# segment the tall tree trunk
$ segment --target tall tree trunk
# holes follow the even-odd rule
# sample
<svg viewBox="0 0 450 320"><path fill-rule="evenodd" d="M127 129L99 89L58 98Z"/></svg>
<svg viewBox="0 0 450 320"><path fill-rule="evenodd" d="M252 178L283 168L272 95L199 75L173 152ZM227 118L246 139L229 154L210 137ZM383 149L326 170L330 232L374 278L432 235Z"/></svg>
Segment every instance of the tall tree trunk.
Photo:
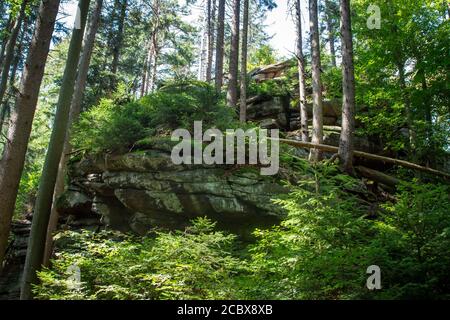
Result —
<svg viewBox="0 0 450 320"><path fill-rule="evenodd" d="M233 0L233 12L231 34L231 44L229 66L229 80L227 94L227 105L230 107L235 108L237 104L237 97L238 75L239 53L239 40L240 18L240 0Z"/></svg>
<svg viewBox="0 0 450 320"><path fill-rule="evenodd" d="M22 22L25 16L25 11L27 4L27 0L23 0L18 16L15 21L6 49L0 81L0 105L3 100L7 87L7 83L8 81L10 68L14 58L15 47L17 40L21 27Z"/></svg>
<svg viewBox="0 0 450 320"><path fill-rule="evenodd" d="M21 60L22 52L23 48L23 44L28 25L28 19L24 19L20 40L19 40L14 59L14 61L12 64L12 68L10 72L9 81L10 85L9 86L9 90L7 94L8 96L12 96L14 92L14 87L16 75L19 63ZM0 117L0 135L3 131L3 127L6 119L6 115L10 113L10 100L7 96L3 102L1 106Z"/></svg>
<svg viewBox="0 0 450 320"><path fill-rule="evenodd" d="M83 37L89 6L90 0L79 0L80 18L80 29L73 29L61 87L51 136L41 177L34 211L25 264L23 280L21 291L21 299L28 299L32 298L31 286L37 282L37 277L36 273L40 268L43 261L46 235L51 209L54 190L58 171L58 167L63 150L69 119L69 113L74 91L74 87L80 55Z"/></svg>
<svg viewBox="0 0 450 320"><path fill-rule="evenodd" d="M312 139L312 143L321 144L323 140L323 118L322 95L322 90L320 70L321 69L319 32L318 19L318 13L317 0L309 0L310 31L311 37L312 68L313 105L313 116ZM314 162L321 160L321 153L319 149L311 149L309 159Z"/></svg>
<svg viewBox="0 0 450 320"><path fill-rule="evenodd" d="M305 142L309 142L308 121L308 116L306 102L306 92L305 63L305 59L303 53L302 23L301 22L301 0L296 0L296 13L297 35L297 55L298 65L299 87L299 103L300 113L301 135L301 139Z"/></svg>
<svg viewBox="0 0 450 320"><path fill-rule="evenodd" d="M10 15L6 24L6 28L5 33L2 40L2 44L0 48L0 74L3 67L3 63L6 47L8 42L9 34L11 30L12 24L12 16Z"/></svg>
<svg viewBox="0 0 450 320"><path fill-rule="evenodd" d="M140 96L141 98L146 94L146 90L148 73L148 69L150 57L150 45L149 43L146 56L144 62L142 75Z"/></svg>
<svg viewBox="0 0 450 320"><path fill-rule="evenodd" d="M10 226L19 185L20 179L23 169L27 147L35 111L41 83L47 58L60 0L48 0L41 2L33 36L22 76L20 88L16 98L14 111L11 116L10 123L7 134L7 142L5 145L2 158L0 162L0 270L2 266L10 230Z"/></svg>
<svg viewBox="0 0 450 320"><path fill-rule="evenodd" d="M215 87L217 92L220 92L223 84L223 72L224 50L224 34L225 12L225 0L219 0L218 10L217 25L216 53L216 57L215 62L216 60L215 71Z"/></svg>
<svg viewBox="0 0 450 320"><path fill-rule="evenodd" d="M207 15L209 14L206 14L204 18L203 25L203 27L201 35L199 64L198 75L198 80L202 81L205 80L206 71L207 57L208 51L207 53L208 41L208 21Z"/></svg>
<svg viewBox="0 0 450 320"><path fill-rule="evenodd" d="M338 155L341 162L341 168L349 174L353 174L354 131L355 129L355 83L353 59L353 46L351 26L350 0L340 0L341 30L342 61L343 89L342 122Z"/></svg>
<svg viewBox="0 0 450 320"><path fill-rule="evenodd" d="M70 108L69 123L68 125L69 129L67 132L62 155L59 165L53 198L50 220L47 230L47 234L43 265L48 267L52 252L53 244L53 234L57 227L59 215L56 209L56 201L64 191L64 180L68 158L67 155L71 153L72 149L70 142L70 128L73 123L76 122L81 112L82 102L84 95L88 73L90 63L100 19L100 16L103 4L103 0L97 0L91 14L90 21L83 43L83 49L79 64L77 77L73 96Z"/></svg>
<svg viewBox="0 0 450 320"><path fill-rule="evenodd" d="M240 122L245 123L246 121L246 114L247 102L246 104L247 96L247 59L248 43L249 7L249 0L244 0L243 15L243 19L242 42L241 65L240 100Z"/></svg>
<svg viewBox="0 0 450 320"><path fill-rule="evenodd" d="M329 42L331 59L331 63L333 67L336 67L336 60L335 43L334 28L332 19L333 11L333 5L330 0L325 0L326 21L329 38Z"/></svg>
<svg viewBox="0 0 450 320"><path fill-rule="evenodd" d="M114 43L113 50L113 58L111 66L111 73L114 75L112 87L114 89L117 84L117 80L116 78L118 67L121 47L122 47L124 27L124 23L126 15L127 4L127 0L122 0L119 17L118 18L118 29Z"/></svg>
<svg viewBox="0 0 450 320"><path fill-rule="evenodd" d="M403 101L404 101L406 118L408 128L409 144L409 150L410 158L413 159L415 158L414 150L415 146L415 137L416 139L415 132L413 126L413 122L411 110L411 102L409 94L406 83L406 79L404 62L397 61L397 66L399 73L399 84L402 91Z"/></svg>
<svg viewBox="0 0 450 320"><path fill-rule="evenodd" d="M216 0L208 0L208 48L207 61L206 76L206 80L207 82L211 82L214 47L214 36L215 26L214 22L216 13Z"/></svg>

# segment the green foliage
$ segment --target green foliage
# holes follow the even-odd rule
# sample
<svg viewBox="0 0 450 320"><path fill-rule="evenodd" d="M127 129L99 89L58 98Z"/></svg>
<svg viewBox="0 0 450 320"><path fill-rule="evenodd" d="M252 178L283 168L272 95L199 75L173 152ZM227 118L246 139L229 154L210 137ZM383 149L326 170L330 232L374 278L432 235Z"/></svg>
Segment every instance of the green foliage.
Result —
<svg viewBox="0 0 450 320"><path fill-rule="evenodd" d="M235 236L214 231L214 223L205 218L196 219L184 232L157 232L142 238L110 232L90 233L63 232L58 236L56 257L51 268L40 271L41 284L34 289L39 299L308 299L406 299L419 298L450 299L448 276L450 269L450 218L449 185L422 184L418 181L401 185L393 201L375 206L365 200L370 195L360 180L341 174L335 166L328 164L311 165L305 160L291 157L289 165L303 176L294 184L289 186L291 193L286 197L274 201L287 210L288 216L280 225L264 230L255 230L256 241L243 247L236 240ZM367 268L370 264L381 267L381 290L370 291L366 288ZM69 266L78 266L81 271L81 287L75 290L71 285Z"/></svg>
<svg viewBox="0 0 450 320"><path fill-rule="evenodd" d="M248 96L256 96L258 95L270 97L279 96L284 96L289 95L290 91L290 86L288 82L283 80L278 79L276 80L268 80L261 82L250 81L248 88Z"/></svg>
<svg viewBox="0 0 450 320"><path fill-rule="evenodd" d="M53 263L52 270L45 269L39 273L40 283L35 289L38 298L43 299L227 299L233 295L229 285L231 274L239 268L238 260L232 257L231 251L235 236L214 231L215 224L204 218L197 218L185 232L157 233L155 237L136 239L130 236L119 235L109 232L102 232L98 234L87 232L80 233L68 232L59 235L58 243L64 242L66 248ZM81 276L81 287L71 287L71 280L70 266L79 267Z"/></svg>
<svg viewBox="0 0 450 320"><path fill-rule="evenodd" d="M79 148L85 148L97 152L106 150L115 151L127 151L138 141L156 135L169 135L172 130L179 128L192 129L195 120L202 120L205 127L216 127L220 129L232 128L234 120L233 111L226 107L222 102L218 100L212 87L206 83L196 82L186 82L167 85L157 92L136 101L117 104L113 99L102 99L99 104L83 114L74 129L74 145Z"/></svg>
<svg viewBox="0 0 450 320"><path fill-rule="evenodd" d="M399 191L396 202L384 206L387 210L378 219L368 218L369 209L365 203L347 191L358 187L357 181L339 174L334 168L320 169L315 172L315 179L291 187L293 191L288 199L278 201L289 213L289 218L271 230L257 230L258 242L252 247L249 268L254 272L245 283L244 292L252 298L301 299L397 299L420 298L448 299L450 292L446 275L450 273L450 221L449 186L421 185L417 182L403 186ZM366 270L369 265L379 265L382 273L382 290L370 292L365 288Z"/></svg>

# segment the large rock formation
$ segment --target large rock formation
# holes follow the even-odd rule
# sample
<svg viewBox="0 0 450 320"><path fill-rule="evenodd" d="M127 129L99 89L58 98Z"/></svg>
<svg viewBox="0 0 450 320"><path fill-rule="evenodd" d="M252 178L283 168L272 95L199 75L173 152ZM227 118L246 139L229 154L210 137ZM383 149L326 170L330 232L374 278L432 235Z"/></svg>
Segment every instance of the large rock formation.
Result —
<svg viewBox="0 0 450 320"><path fill-rule="evenodd" d="M160 146L156 149L120 155L91 158L86 158L73 164L70 173L71 185L58 202L59 212L73 225L77 220L81 224L96 226L100 217L103 224L122 231L133 231L139 234L144 234L153 228L158 227L173 229L185 227L193 217L206 216L217 221L220 227L243 235L255 227L262 227L276 224L284 214L283 210L272 202L272 198L288 191L272 178L259 176L259 168L222 166L194 165L174 165L171 160L169 146Z"/></svg>

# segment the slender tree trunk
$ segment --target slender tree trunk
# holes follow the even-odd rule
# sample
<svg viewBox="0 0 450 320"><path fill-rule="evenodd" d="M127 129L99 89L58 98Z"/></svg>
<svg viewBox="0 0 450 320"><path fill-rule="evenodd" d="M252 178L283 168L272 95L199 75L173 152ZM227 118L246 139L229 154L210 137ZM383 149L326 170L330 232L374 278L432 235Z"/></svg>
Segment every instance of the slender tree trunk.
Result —
<svg viewBox="0 0 450 320"><path fill-rule="evenodd" d="M25 16L25 11L28 1L24 0L21 5L20 11L15 21L6 49L2 71L0 81L0 105L3 100L7 87L7 83L8 81L10 68L14 58L15 47L17 40L21 27L22 22Z"/></svg>
<svg viewBox="0 0 450 320"><path fill-rule="evenodd" d="M95 6L92 12L89 25L83 41L83 49L79 64L77 77L73 96L70 109L69 122L69 129L67 132L62 155L59 165L52 206L50 219L47 231L46 245L45 249L43 265L48 267L53 247L53 234L57 227L59 215L56 209L56 201L64 191L64 181L68 157L67 156L72 151L72 147L70 143L70 128L73 123L76 122L81 112L82 102L84 95L88 73L90 63L100 19L100 16L103 4L103 0L96 0Z"/></svg>
<svg viewBox="0 0 450 320"><path fill-rule="evenodd" d="M69 113L74 91L74 87L79 60L90 0L79 0L80 18L80 29L73 29L72 37L70 42L66 64L61 87L51 136L41 177L36 201L24 270L24 274L21 292L21 299L28 299L32 298L31 286L37 282L37 277L36 273L40 268L43 261L46 235L51 209L52 202L58 170L58 166L62 155L69 119Z"/></svg>
<svg viewBox="0 0 450 320"><path fill-rule="evenodd" d="M3 154L0 164L0 267L1 269L8 240L10 229L10 225L13 213L19 185L20 179L23 169L27 147L41 83L47 58L52 35L60 1L58 0L49 0L41 2L34 32L21 80L21 84L16 98L14 111L11 116L10 123L7 134L7 142L4 147Z"/></svg>
<svg viewBox="0 0 450 320"><path fill-rule="evenodd" d="M308 121L308 116L306 102L306 92L305 63L305 59L303 53L303 40L302 35L301 12L301 0L296 0L296 9L297 37L297 57L298 63L299 85L299 104L300 112L301 134L301 139L305 142L309 142Z"/></svg>
<svg viewBox="0 0 450 320"><path fill-rule="evenodd" d="M318 20L318 13L317 0L309 0L310 31L311 37L312 68L313 105L313 118L312 139L312 143L317 144L321 144L323 140L323 116L321 78L320 72L321 67L319 31ZM314 162L321 160L321 153L319 149L311 149L309 159Z"/></svg>
<svg viewBox="0 0 450 320"><path fill-rule="evenodd" d="M12 24L12 16L10 15L6 24L6 31L4 36L2 40L2 44L0 48L0 74L3 67L3 63L6 47L8 42L9 34L11 30Z"/></svg>
<svg viewBox="0 0 450 320"><path fill-rule="evenodd" d="M350 0L340 0L341 30L342 61L343 87L342 123L341 130L339 148L338 152L341 163L341 168L349 174L353 174L354 131L355 129L355 83L353 59L353 46L351 26Z"/></svg>
<svg viewBox="0 0 450 320"><path fill-rule="evenodd" d="M201 34L200 51L199 67L198 72L198 80L202 81L205 80L206 71L207 57L208 51L207 53L208 41L208 25L207 16L204 17L203 25L203 29Z"/></svg>
<svg viewBox="0 0 450 320"><path fill-rule="evenodd" d="M206 81L211 83L212 71L213 58L214 48L214 34L215 28L214 23L216 7L216 1L214 0L208 0L208 49L207 60L206 77Z"/></svg>
<svg viewBox="0 0 450 320"><path fill-rule="evenodd" d="M119 17L118 20L118 29L114 43L113 50L113 58L111 66L111 72L115 77L117 74L118 66L119 62L120 52L122 45L123 40L124 24L126 13L127 5L127 1L129 0L122 0ZM114 89L117 83L117 80L114 76L113 82L113 86L112 86Z"/></svg>
<svg viewBox="0 0 450 320"><path fill-rule="evenodd" d="M25 19L23 24L21 36L17 47L15 56L10 73L9 81L10 85L9 86L9 90L7 94L8 96L12 96L14 92L14 88L16 75L19 63L21 59L23 44L28 25L28 21L29 20ZM0 135L3 131L3 127L6 119L6 115L10 113L10 100L7 96L3 102L1 106L0 117Z"/></svg>
<svg viewBox="0 0 450 320"><path fill-rule="evenodd" d="M240 0L233 0L233 12L231 36L231 48L230 52L229 73L229 79L227 95L227 105L230 107L235 108L237 104L237 97L238 75L239 53L239 40L240 18Z"/></svg>
<svg viewBox="0 0 450 320"><path fill-rule="evenodd" d="M413 123L411 109L411 102L408 90L407 89L404 62L397 62L397 66L399 73L399 84L402 91L403 99L405 107L406 121L407 121L409 140L409 149L410 157L414 159L415 137L416 139L415 132L413 127Z"/></svg>
<svg viewBox="0 0 450 320"><path fill-rule="evenodd" d="M215 62L216 60L215 73L215 87L217 92L220 92L223 84L223 73L224 51L224 32L225 10L225 0L219 0L218 10L217 25L216 53L216 57Z"/></svg>
<svg viewBox="0 0 450 320"><path fill-rule="evenodd" d="M140 97L142 98L146 93L147 78L149 61L150 57L150 47L147 51L147 54L144 63L143 67L141 88Z"/></svg>
<svg viewBox="0 0 450 320"><path fill-rule="evenodd" d="M150 92L153 92L155 89L156 85L156 81L157 67L159 55L159 49L157 46L154 51L153 59L153 63L152 63L150 76L149 87Z"/></svg>
<svg viewBox="0 0 450 320"><path fill-rule="evenodd" d="M325 0L326 20L327 28L329 36L329 42L331 59L331 63L333 67L336 67L336 60L335 43L334 28L332 18L333 10L332 5L333 5L330 0Z"/></svg>
<svg viewBox="0 0 450 320"><path fill-rule="evenodd" d="M249 0L244 0L243 15L243 19L242 42L241 65L240 100L240 121L244 124L246 121L246 114L247 102L246 104L247 96L247 59L248 43L249 7Z"/></svg>

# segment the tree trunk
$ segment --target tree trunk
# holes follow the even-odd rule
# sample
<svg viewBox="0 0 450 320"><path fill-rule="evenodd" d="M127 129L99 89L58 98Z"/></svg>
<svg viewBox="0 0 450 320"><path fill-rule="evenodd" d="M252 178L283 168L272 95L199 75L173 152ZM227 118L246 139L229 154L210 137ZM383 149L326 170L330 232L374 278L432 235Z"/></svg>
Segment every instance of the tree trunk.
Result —
<svg viewBox="0 0 450 320"><path fill-rule="evenodd" d="M90 0L79 0L80 18L80 29L73 29L64 73L61 87L51 136L41 177L36 201L24 270L24 274L21 292L21 299L28 299L32 298L31 287L37 280L36 272L40 269L43 260L45 245L46 233L48 225L56 179L57 179L58 167L63 150L69 119L70 107L74 91L74 87L80 55L83 37L89 6Z"/></svg>
<svg viewBox="0 0 450 320"><path fill-rule="evenodd" d="M12 20L12 16L10 15L6 24L6 28L7 30L2 40L2 44L0 48L0 74L3 67L3 62L6 48L11 27L13 26L11 24Z"/></svg>
<svg viewBox="0 0 450 320"><path fill-rule="evenodd" d="M25 11L27 4L27 0L23 0L18 16L15 21L12 31L7 44L5 54L1 76L0 81L0 104L2 103L7 87L7 83L8 81L10 68L14 58L15 47L17 40L21 27L22 22L25 16Z"/></svg>
<svg viewBox="0 0 450 320"><path fill-rule="evenodd" d="M350 0L340 0L341 28L342 63L343 87L342 121L339 148L339 156L341 163L341 167L346 173L353 174L353 162L355 119L355 83L353 59L353 46L351 26Z"/></svg>
<svg viewBox="0 0 450 320"><path fill-rule="evenodd" d="M308 123L308 119L306 95L305 63L305 59L303 53L303 40L302 35L301 12L301 0L296 0L296 13L297 35L297 57L298 65L299 87L299 101L300 115L301 133L301 137L302 141L307 142L309 141Z"/></svg>
<svg viewBox="0 0 450 320"><path fill-rule="evenodd" d="M216 1L214 0L208 0L208 10L207 8L208 14L208 48L207 61L206 76L206 80L208 83L211 82L212 72L213 55L214 47L214 23L216 7Z"/></svg>
<svg viewBox="0 0 450 320"><path fill-rule="evenodd" d="M114 89L117 84L117 80L116 78L118 67L121 47L122 47L124 27L124 23L126 14L127 4L127 0L122 0L119 17L118 20L118 28L113 48L113 58L111 66L111 73L114 75L112 88Z"/></svg>
<svg viewBox="0 0 450 320"><path fill-rule="evenodd" d="M405 71L404 62L397 62L397 66L399 73L399 84L402 91L403 99L405 107L406 121L407 121L409 140L409 150L410 158L414 158L415 138L415 132L413 127L413 123L411 109L411 102L408 90L407 89Z"/></svg>
<svg viewBox="0 0 450 320"><path fill-rule="evenodd" d="M25 34L27 30L28 24L28 20L24 19L21 36L17 47L15 56L11 71L10 70L9 83L10 83L9 88L7 95L11 97L14 92L14 87L16 75L19 63L21 60L23 45ZM6 115L10 113L10 100L7 96L3 102L1 106L0 117L0 136L3 131L3 127L6 119Z"/></svg>
<svg viewBox="0 0 450 320"><path fill-rule="evenodd" d="M237 97L238 75L239 53L239 40L240 18L240 0L233 0L233 12L231 36L231 43L229 69L229 79L227 95L227 105L232 108L235 108L237 104Z"/></svg>
<svg viewBox="0 0 450 320"><path fill-rule="evenodd" d="M7 135L7 142L4 147L3 154L0 164L0 269L1 269L8 240L10 229L10 225L14 210L20 179L23 169L27 147L37 102L38 96L46 62L60 0L50 0L41 2L34 32L21 80L21 84L16 98L14 111L11 116L10 124Z"/></svg>
<svg viewBox="0 0 450 320"><path fill-rule="evenodd" d="M320 73L321 66L319 33L317 0L309 0L310 31L311 37L312 68L312 77L313 99L313 117L312 138L312 142L316 144L321 144L323 140L323 117L322 94L321 76ZM314 162L321 160L321 153L319 149L312 149L310 152L309 159Z"/></svg>
<svg viewBox="0 0 450 320"><path fill-rule="evenodd" d="M218 10L217 25L216 53L216 57L215 62L216 60L215 73L215 87L217 92L220 92L223 84L223 70L224 48L224 32L225 10L225 0L219 0Z"/></svg>
<svg viewBox="0 0 450 320"><path fill-rule="evenodd" d="M326 21L329 38L329 42L331 59L331 63L333 67L336 67L336 62L335 43L334 28L332 18L333 10L332 5L333 5L330 0L325 0Z"/></svg>
<svg viewBox="0 0 450 320"><path fill-rule="evenodd" d="M249 0L244 0L243 17L242 43L241 69L240 96L240 122L245 123L246 121L246 114L247 102L246 104L247 96L247 60L248 42L249 6Z"/></svg>
<svg viewBox="0 0 450 320"><path fill-rule="evenodd" d="M81 112L82 102L84 95L88 73L90 63L100 19L100 16L103 4L103 0L97 0L90 19L90 23L83 42L83 51L80 60L76 82L70 109L69 122L68 127L70 128L73 123L76 122ZM44 266L48 266L52 251L53 245L53 234L57 227L59 215L56 209L56 201L63 192L64 190L64 181L67 163L67 155L71 153L72 149L70 142L70 130L67 130L63 151L59 165L52 206L49 224L47 230L46 244L43 263Z"/></svg>

